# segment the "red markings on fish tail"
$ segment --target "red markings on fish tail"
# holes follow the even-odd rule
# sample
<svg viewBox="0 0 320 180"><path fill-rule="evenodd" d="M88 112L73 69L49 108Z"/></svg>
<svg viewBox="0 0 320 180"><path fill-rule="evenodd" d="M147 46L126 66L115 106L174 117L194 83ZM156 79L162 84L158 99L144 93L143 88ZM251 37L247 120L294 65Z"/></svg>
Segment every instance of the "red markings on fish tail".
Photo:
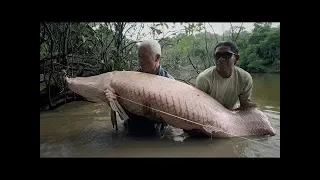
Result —
<svg viewBox="0 0 320 180"><path fill-rule="evenodd" d="M142 96L143 97L145 98L144 100L146 100L146 92L145 94L145 89L143 87Z"/></svg>
<svg viewBox="0 0 320 180"><path fill-rule="evenodd" d="M166 103L164 107L165 107L165 111L168 112L169 112L169 107L168 98L166 94L165 93L165 97Z"/></svg>
<svg viewBox="0 0 320 180"><path fill-rule="evenodd" d="M153 102L154 100L153 104L158 107L158 101L157 100L155 92L153 95Z"/></svg>
<svg viewBox="0 0 320 180"><path fill-rule="evenodd" d="M131 89L126 90L128 91L128 97L132 97L133 95L133 90Z"/></svg>
<svg viewBox="0 0 320 180"><path fill-rule="evenodd" d="M174 114L177 114L177 112L175 104L173 97L174 96L171 96L172 98L173 110Z"/></svg>
<svg viewBox="0 0 320 180"><path fill-rule="evenodd" d="M135 89L133 91L133 96L137 97L138 95L138 99L139 98L138 94L139 90Z"/></svg>
<svg viewBox="0 0 320 180"><path fill-rule="evenodd" d="M208 122L208 118L209 120L207 109L203 107L204 111L205 111L205 115L203 124L205 124L205 122ZM212 118L211 116L210 118Z"/></svg>
<svg viewBox="0 0 320 180"><path fill-rule="evenodd" d="M199 110L201 110L201 109L200 105L196 103L195 105L196 107L196 112L195 110L196 114L195 121L200 122L198 123L202 123L201 120L202 117L200 115Z"/></svg>
<svg viewBox="0 0 320 180"><path fill-rule="evenodd" d="M179 113L176 115L181 116L182 114L182 108L180 100L180 98L178 98L179 109Z"/></svg>
<svg viewBox="0 0 320 180"><path fill-rule="evenodd" d="M201 109L199 104L195 103L195 112L194 110L195 114L194 121L199 122L197 123L201 123L201 117L199 111Z"/></svg>
<svg viewBox="0 0 320 180"><path fill-rule="evenodd" d="M203 112L204 108L202 105L200 105L198 106L199 110L200 111L197 111L199 119L198 117L199 121L199 123L205 124L204 123L204 116L201 114L204 114L199 112Z"/></svg>
<svg viewBox="0 0 320 180"><path fill-rule="evenodd" d="M149 90L147 94L148 95L147 102L150 102L151 100L151 94Z"/></svg>
<svg viewBox="0 0 320 180"><path fill-rule="evenodd" d="M186 101L185 100L186 112L185 110L186 115L184 115L185 118L189 120L189 112Z"/></svg>
<svg viewBox="0 0 320 180"><path fill-rule="evenodd" d="M161 107L163 103L162 101L162 97L160 93L158 94L159 96L159 103L158 107Z"/></svg>

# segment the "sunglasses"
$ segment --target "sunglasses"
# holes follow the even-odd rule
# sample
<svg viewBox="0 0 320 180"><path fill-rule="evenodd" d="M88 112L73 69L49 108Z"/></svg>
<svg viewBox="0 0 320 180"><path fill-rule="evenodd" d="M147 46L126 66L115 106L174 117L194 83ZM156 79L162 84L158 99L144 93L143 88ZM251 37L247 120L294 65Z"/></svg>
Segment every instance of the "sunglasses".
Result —
<svg viewBox="0 0 320 180"><path fill-rule="evenodd" d="M231 55L237 55L235 53L229 52L218 52L214 54L214 58L218 60L219 59L222 57L225 59L229 59L233 56Z"/></svg>

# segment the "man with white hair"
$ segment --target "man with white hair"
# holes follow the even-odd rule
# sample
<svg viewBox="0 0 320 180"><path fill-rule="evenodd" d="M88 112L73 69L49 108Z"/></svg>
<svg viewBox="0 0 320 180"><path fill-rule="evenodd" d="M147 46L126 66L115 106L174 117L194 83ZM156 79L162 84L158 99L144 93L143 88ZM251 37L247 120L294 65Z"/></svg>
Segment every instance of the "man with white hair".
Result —
<svg viewBox="0 0 320 180"><path fill-rule="evenodd" d="M140 67L138 71L157 75L162 76L169 78L174 79L160 64L161 58L161 47L158 41L150 39L151 40L145 40L137 44L138 46L138 54ZM139 116L128 111L124 109L127 114L129 118L128 120L124 122L124 126L127 128L128 132L132 135L155 135L158 130L161 135L165 125L167 124L163 123L155 122L146 118L142 116Z"/></svg>
<svg viewBox="0 0 320 180"><path fill-rule="evenodd" d="M147 40L140 42L142 43L138 43L138 52L140 68L138 71L162 76L174 79L166 70L164 70L160 64L161 54L161 47L157 40L149 39L151 40Z"/></svg>

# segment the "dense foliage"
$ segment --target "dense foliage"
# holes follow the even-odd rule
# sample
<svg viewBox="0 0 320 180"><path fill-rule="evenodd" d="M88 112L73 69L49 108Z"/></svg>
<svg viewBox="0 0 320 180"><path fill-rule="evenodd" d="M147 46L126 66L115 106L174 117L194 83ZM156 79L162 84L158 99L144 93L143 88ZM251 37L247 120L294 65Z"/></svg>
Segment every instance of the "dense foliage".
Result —
<svg viewBox="0 0 320 180"><path fill-rule="evenodd" d="M64 98L67 99L68 94L64 91L64 86L61 76L64 68L69 76L89 76L115 70L136 70L138 67L138 60L136 44L147 34L140 31L145 27L144 23L126 23L122 22L110 23L52 23L42 22L40 25L40 91L45 89L45 98L50 108L54 106L54 102ZM204 23L187 23L182 32L163 33L163 28L169 28L168 23L153 23L149 28L150 30L149 35L151 35L161 43L163 55L162 54L161 63L175 78L187 81L195 77L200 72L214 64L213 57L213 52L215 44L222 40L232 40L238 45L241 59L237 65L251 73L280 73L280 27L273 28L270 23L255 23L252 33L247 31L241 26L232 26L221 35L208 32ZM53 94L53 89L56 89Z"/></svg>

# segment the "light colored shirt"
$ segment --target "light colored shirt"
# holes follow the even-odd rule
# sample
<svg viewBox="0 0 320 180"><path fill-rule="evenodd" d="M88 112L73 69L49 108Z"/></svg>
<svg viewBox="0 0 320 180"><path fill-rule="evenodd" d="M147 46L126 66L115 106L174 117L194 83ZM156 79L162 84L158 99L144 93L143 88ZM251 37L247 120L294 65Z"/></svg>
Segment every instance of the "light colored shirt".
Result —
<svg viewBox="0 0 320 180"><path fill-rule="evenodd" d="M252 76L247 72L239 67L234 66L232 74L229 78L223 78L218 74L215 66L212 66L199 74L196 80L196 87L203 91L211 96L219 102L225 107L229 109L233 109L237 108L241 104L245 104L246 102L250 102L253 84L252 80Z"/></svg>

